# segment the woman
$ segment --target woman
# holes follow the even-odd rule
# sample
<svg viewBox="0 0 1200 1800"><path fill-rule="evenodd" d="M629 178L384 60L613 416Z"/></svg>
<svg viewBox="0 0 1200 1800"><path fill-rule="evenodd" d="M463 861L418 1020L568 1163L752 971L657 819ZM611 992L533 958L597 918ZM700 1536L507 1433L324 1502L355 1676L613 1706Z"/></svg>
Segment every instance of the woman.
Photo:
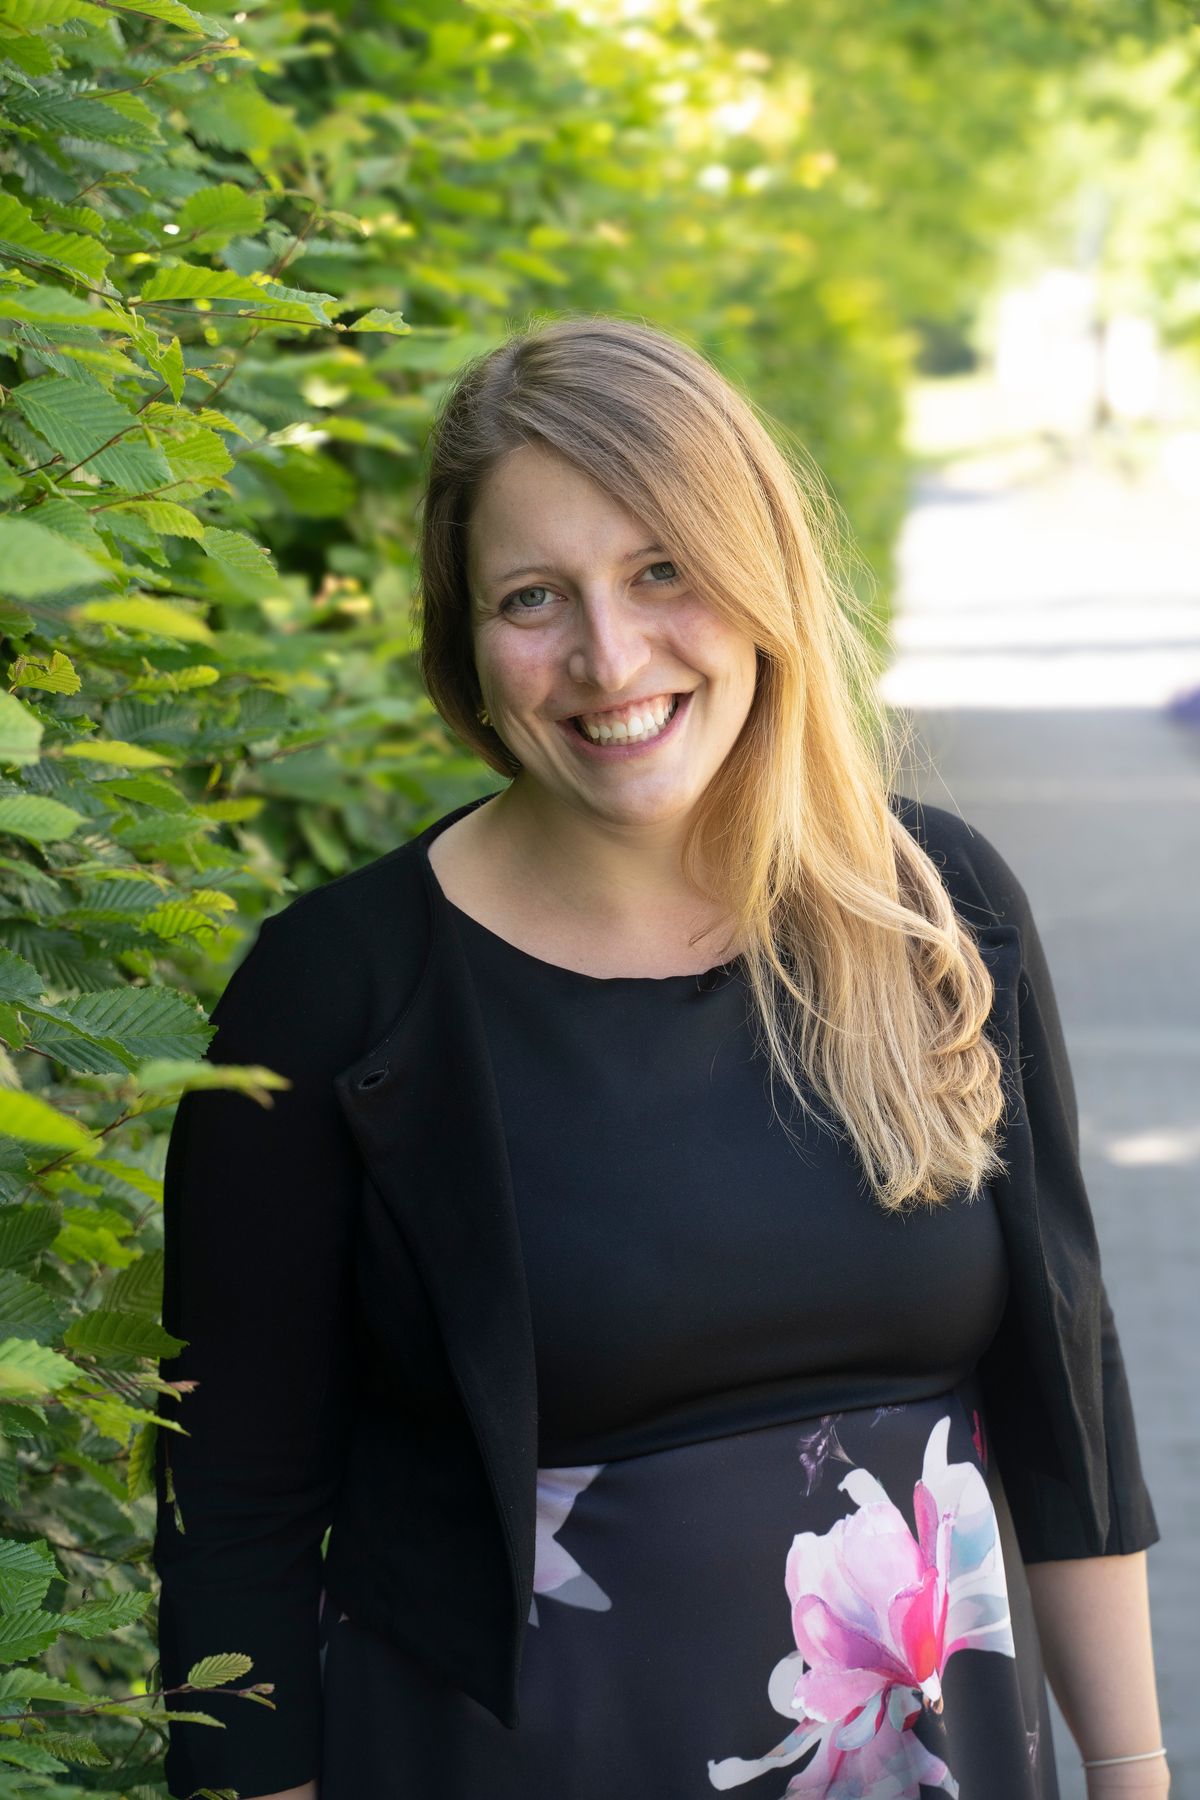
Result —
<svg viewBox="0 0 1200 1800"><path fill-rule="evenodd" d="M647 325L577 316L526 331L465 368L433 433L420 548L423 679L441 715L507 782L366 867L303 896L268 922L216 1008L211 1061L270 1066L292 1082L269 1111L217 1089L184 1097L167 1157L165 1325L187 1345L162 1373L191 1381L178 1433L158 1433L160 1640L164 1686L209 1653L245 1652L274 1701L174 1694L225 1726L172 1725L170 1787L319 1800L697 1800L704 1795L1055 1800L1047 1674L1088 1767L1088 1795L1166 1795L1143 1554L1159 1538L1079 1164L1074 1096L1049 974L1023 889L995 848L952 814L902 798L863 632L825 570L799 480L747 403L694 351Z"/></svg>

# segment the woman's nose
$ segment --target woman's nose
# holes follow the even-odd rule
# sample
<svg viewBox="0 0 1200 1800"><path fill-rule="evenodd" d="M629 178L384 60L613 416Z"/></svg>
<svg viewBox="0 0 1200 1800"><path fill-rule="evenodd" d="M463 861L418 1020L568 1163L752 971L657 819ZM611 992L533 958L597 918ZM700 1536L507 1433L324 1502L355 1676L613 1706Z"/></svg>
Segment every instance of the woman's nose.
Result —
<svg viewBox="0 0 1200 1800"><path fill-rule="evenodd" d="M639 618L635 604L610 590L588 593L574 615L578 622L568 658L568 673L578 685L597 689L607 695L618 695L627 691L652 654L644 620Z"/></svg>

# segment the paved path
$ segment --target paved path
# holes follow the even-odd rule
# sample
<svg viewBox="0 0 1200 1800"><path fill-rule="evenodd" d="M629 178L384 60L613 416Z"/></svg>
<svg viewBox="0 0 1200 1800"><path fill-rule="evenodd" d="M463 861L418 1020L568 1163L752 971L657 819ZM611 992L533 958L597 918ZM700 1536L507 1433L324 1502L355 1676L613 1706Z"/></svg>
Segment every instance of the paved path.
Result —
<svg viewBox="0 0 1200 1800"><path fill-rule="evenodd" d="M1200 685L1200 510L1161 484L1132 489L1092 467L1014 482L1012 468L978 463L919 487L904 539L896 657L883 683L889 701L912 714L927 765L913 764L903 789L959 812L988 836L1013 867L1029 895L1054 977L1078 1091L1083 1162L1138 1417L1143 1462L1164 1538L1147 1552L1160 1699L1177 1800L1200 1795L1200 1713L1192 1687L1200 1640L1200 1040L1200 735L1165 710L1172 697ZM1055 1709L1061 1800L1085 1800L1078 1752Z"/></svg>

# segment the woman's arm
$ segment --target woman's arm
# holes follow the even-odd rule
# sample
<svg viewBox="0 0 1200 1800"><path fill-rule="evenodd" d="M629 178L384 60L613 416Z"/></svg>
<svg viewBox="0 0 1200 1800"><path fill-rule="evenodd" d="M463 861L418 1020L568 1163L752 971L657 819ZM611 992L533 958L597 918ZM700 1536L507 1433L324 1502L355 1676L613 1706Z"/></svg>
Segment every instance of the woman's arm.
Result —
<svg viewBox="0 0 1200 1800"><path fill-rule="evenodd" d="M251 1659L250 1679L275 1686L270 1710L226 1689L205 1689L203 1708L223 1729L171 1722L164 1770L171 1794L226 1788L257 1795L288 1792L304 1769L319 1771L321 1752L320 1596L323 1583L322 1538L333 1521L353 1418L352 1244L361 1170L331 1083L351 1056L366 1007L353 991L343 1006L329 1002L330 984L341 977L338 926L308 895L265 922L211 1014L216 1030L206 1061L265 1066L289 1079L269 1108L230 1088L193 1088L183 1095L173 1123L163 1175L163 1325L185 1348L159 1364L163 1380L194 1383L173 1410L161 1394L158 1407L187 1430L157 1432L154 1564L159 1577L158 1648L170 1712L196 1707L185 1685L192 1666L207 1656L240 1652Z"/></svg>
<svg viewBox="0 0 1200 1800"><path fill-rule="evenodd" d="M1131 1755L1156 1749L1163 1743L1154 1669L1145 1550L1135 1553L1032 1563L1026 1567L1047 1677L1065 1721L1085 1760ZM1089 1800L1118 1795L1160 1800L1170 1792L1166 1757L1087 1770Z"/></svg>

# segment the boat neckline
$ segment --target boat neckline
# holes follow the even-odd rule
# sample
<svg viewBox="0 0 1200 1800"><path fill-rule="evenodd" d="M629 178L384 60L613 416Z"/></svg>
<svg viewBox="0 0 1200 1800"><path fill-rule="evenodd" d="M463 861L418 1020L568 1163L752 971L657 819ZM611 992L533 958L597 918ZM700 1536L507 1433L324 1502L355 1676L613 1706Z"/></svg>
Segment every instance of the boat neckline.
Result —
<svg viewBox="0 0 1200 1800"><path fill-rule="evenodd" d="M642 976L630 975L598 976L550 961L525 950L477 920L449 897L437 882L441 902L470 927L512 955L535 964L540 968L582 982L607 985L618 984L656 985L706 982L741 965L743 959L741 955L702 971L661 976Z"/></svg>

